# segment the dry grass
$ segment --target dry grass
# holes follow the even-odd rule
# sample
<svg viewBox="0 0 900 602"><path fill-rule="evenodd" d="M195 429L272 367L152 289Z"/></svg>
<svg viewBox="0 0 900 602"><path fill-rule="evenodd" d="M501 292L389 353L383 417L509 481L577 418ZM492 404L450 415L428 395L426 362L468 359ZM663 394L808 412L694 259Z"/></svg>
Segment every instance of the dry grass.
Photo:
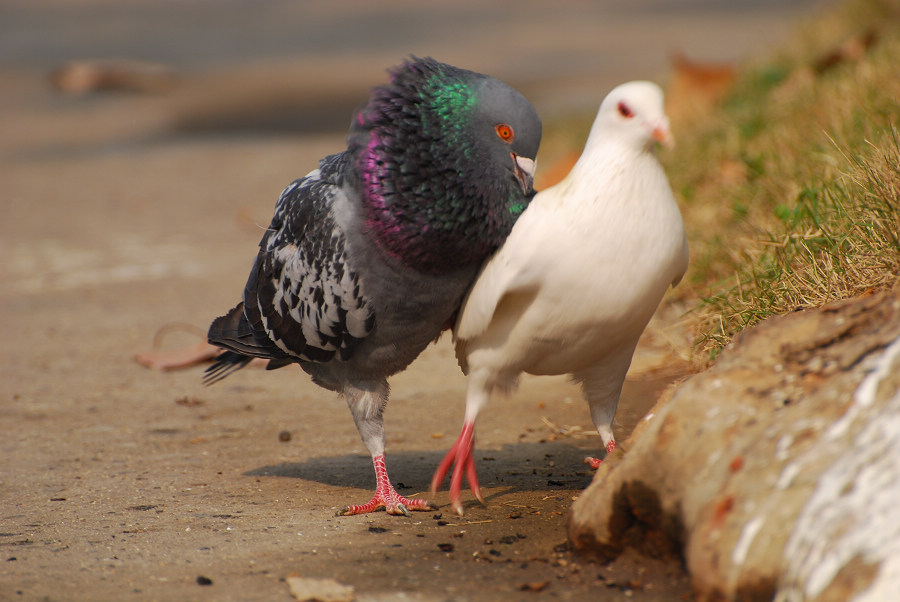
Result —
<svg viewBox="0 0 900 602"><path fill-rule="evenodd" d="M681 199L692 245L692 265L687 284L677 294L683 301L698 297L702 300L695 312L698 349L711 358L739 331L771 315L809 307L896 284L900 270L900 63L900 0L852 0L806 26L779 55L740 71L732 95L719 107L704 113L702 118L676 124L680 147L677 154L664 157L672 184Z"/></svg>

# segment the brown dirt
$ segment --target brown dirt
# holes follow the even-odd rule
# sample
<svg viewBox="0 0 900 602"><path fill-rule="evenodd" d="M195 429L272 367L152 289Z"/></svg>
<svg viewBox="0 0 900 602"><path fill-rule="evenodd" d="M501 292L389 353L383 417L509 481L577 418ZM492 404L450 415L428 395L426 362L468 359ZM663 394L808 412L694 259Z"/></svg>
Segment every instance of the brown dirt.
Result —
<svg viewBox="0 0 900 602"><path fill-rule="evenodd" d="M369 460L340 401L307 385L301 374L249 370L214 389L202 390L196 384L196 370L170 375L144 371L121 356L84 354L71 367L80 372L64 389L20 384L5 417L4 456L13 463L5 481L3 599L21 591L29 599L122 599L135 592L149 599L183 599L203 595L191 591L200 575L211 579L218 599L290 599L283 579L291 574L331 578L355 586L362 600L403 593L413 599L584 598L593 592L639 590L651 601L687 587L679 571L643 559L605 568L571 556L564 545L568 506L591 479L581 463L591 440L556 439L540 420L543 415L560 424L585 424L585 408L557 398L568 393L565 385L527 387L527 394L493 404L480 425L478 459L487 507L469 501L462 519L443 509L402 518L379 513L360 517L333 517L337 506L366 499L373 482ZM461 411L462 389L438 348L425 357L396 388L388 413L390 470L401 493L417 495L427 488L431 472L455 434ZM542 584L547 593L516 594L525 584ZM46 380L67 380L59 369L47 366ZM652 394L658 384L629 391ZM278 440L284 430L293 434L289 442ZM446 505L445 492L432 499Z"/></svg>

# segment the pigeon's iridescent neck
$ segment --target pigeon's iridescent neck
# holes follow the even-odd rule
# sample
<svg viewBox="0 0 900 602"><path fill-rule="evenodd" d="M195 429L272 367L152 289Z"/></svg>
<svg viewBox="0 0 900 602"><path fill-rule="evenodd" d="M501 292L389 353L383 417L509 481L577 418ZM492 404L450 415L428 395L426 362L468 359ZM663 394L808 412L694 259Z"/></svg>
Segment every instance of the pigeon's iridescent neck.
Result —
<svg viewBox="0 0 900 602"><path fill-rule="evenodd" d="M383 250L409 267L432 273L444 273L479 264L502 243L525 204L511 176L492 161L474 132L473 123L478 112L480 77L448 66L416 63L395 74L390 85L375 91L369 102L357 115L351 135L351 151L355 158L356 180L364 207L365 226Z"/></svg>
<svg viewBox="0 0 900 602"><path fill-rule="evenodd" d="M461 126L469 121L470 116L476 105L477 99L470 85L460 82L448 82L435 75L428 80L427 92L422 93L424 97L428 99L430 113L436 117L439 131L433 133L443 137L451 136L459 130ZM458 142L452 138L447 141L453 143Z"/></svg>
<svg viewBox="0 0 900 602"><path fill-rule="evenodd" d="M479 207L487 206L478 182L466 182L461 169L452 168L443 173L434 165L396 164L391 162L392 153L385 153L386 140L374 131L360 159L361 191L366 212L366 228L384 251L409 267L431 273L449 272L481 262L496 246L485 242L481 229L495 221L490 215L478 215ZM432 150L426 149L417 154L432 157Z"/></svg>

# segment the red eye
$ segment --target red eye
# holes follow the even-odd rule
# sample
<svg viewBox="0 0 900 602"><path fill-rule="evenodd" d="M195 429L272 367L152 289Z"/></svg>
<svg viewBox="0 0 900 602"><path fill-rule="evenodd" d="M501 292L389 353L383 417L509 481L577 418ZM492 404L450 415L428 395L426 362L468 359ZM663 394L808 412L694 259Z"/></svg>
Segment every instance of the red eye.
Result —
<svg viewBox="0 0 900 602"><path fill-rule="evenodd" d="M508 142L512 142L515 136L513 128L507 124L502 123L495 126L495 130L497 134L503 141Z"/></svg>
<svg viewBox="0 0 900 602"><path fill-rule="evenodd" d="M630 108L623 102L619 102L617 106L619 114L623 117L627 119L633 118L634 114Z"/></svg>

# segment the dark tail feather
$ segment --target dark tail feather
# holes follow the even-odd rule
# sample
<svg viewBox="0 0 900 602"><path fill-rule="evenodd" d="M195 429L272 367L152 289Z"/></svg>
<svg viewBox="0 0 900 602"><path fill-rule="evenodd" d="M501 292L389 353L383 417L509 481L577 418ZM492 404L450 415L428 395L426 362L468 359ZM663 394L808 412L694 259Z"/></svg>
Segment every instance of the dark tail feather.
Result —
<svg viewBox="0 0 900 602"><path fill-rule="evenodd" d="M209 342L227 350L217 356L215 363L204 371L203 383L208 386L223 379L233 372L237 371L247 365L253 357L266 357L256 341L252 329L244 314L243 303L239 303L226 314L215 319L210 326L208 333Z"/></svg>
<svg viewBox="0 0 900 602"><path fill-rule="evenodd" d="M244 306L241 302L226 314L215 319L210 326L208 333L209 342L226 350L225 352L216 357L216 362L204 372L203 381L205 385L210 385L223 379L232 373L244 367L255 357L269 360L268 370L294 363L295 359L287 355L270 341L254 335L254 331L244 312Z"/></svg>
<svg viewBox="0 0 900 602"><path fill-rule="evenodd" d="M250 324L244 314L244 307L242 302L223 315L217 318L211 324L207 335L210 343L239 354L260 357L265 357L264 351L256 341Z"/></svg>
<svg viewBox="0 0 900 602"><path fill-rule="evenodd" d="M253 338L252 331L243 313L243 303L240 303L225 315L217 318L212 323L208 332L208 341L227 350L217 356L214 363L204 371L203 380L204 385L209 386L223 379L232 373L246 366L252 360L252 354L244 353L252 349Z"/></svg>
<svg viewBox="0 0 900 602"><path fill-rule="evenodd" d="M253 358L249 356L244 355L231 351L225 351L216 357L216 361L209 367L204 372L202 381L204 385L209 386L223 379L232 373L246 366Z"/></svg>

